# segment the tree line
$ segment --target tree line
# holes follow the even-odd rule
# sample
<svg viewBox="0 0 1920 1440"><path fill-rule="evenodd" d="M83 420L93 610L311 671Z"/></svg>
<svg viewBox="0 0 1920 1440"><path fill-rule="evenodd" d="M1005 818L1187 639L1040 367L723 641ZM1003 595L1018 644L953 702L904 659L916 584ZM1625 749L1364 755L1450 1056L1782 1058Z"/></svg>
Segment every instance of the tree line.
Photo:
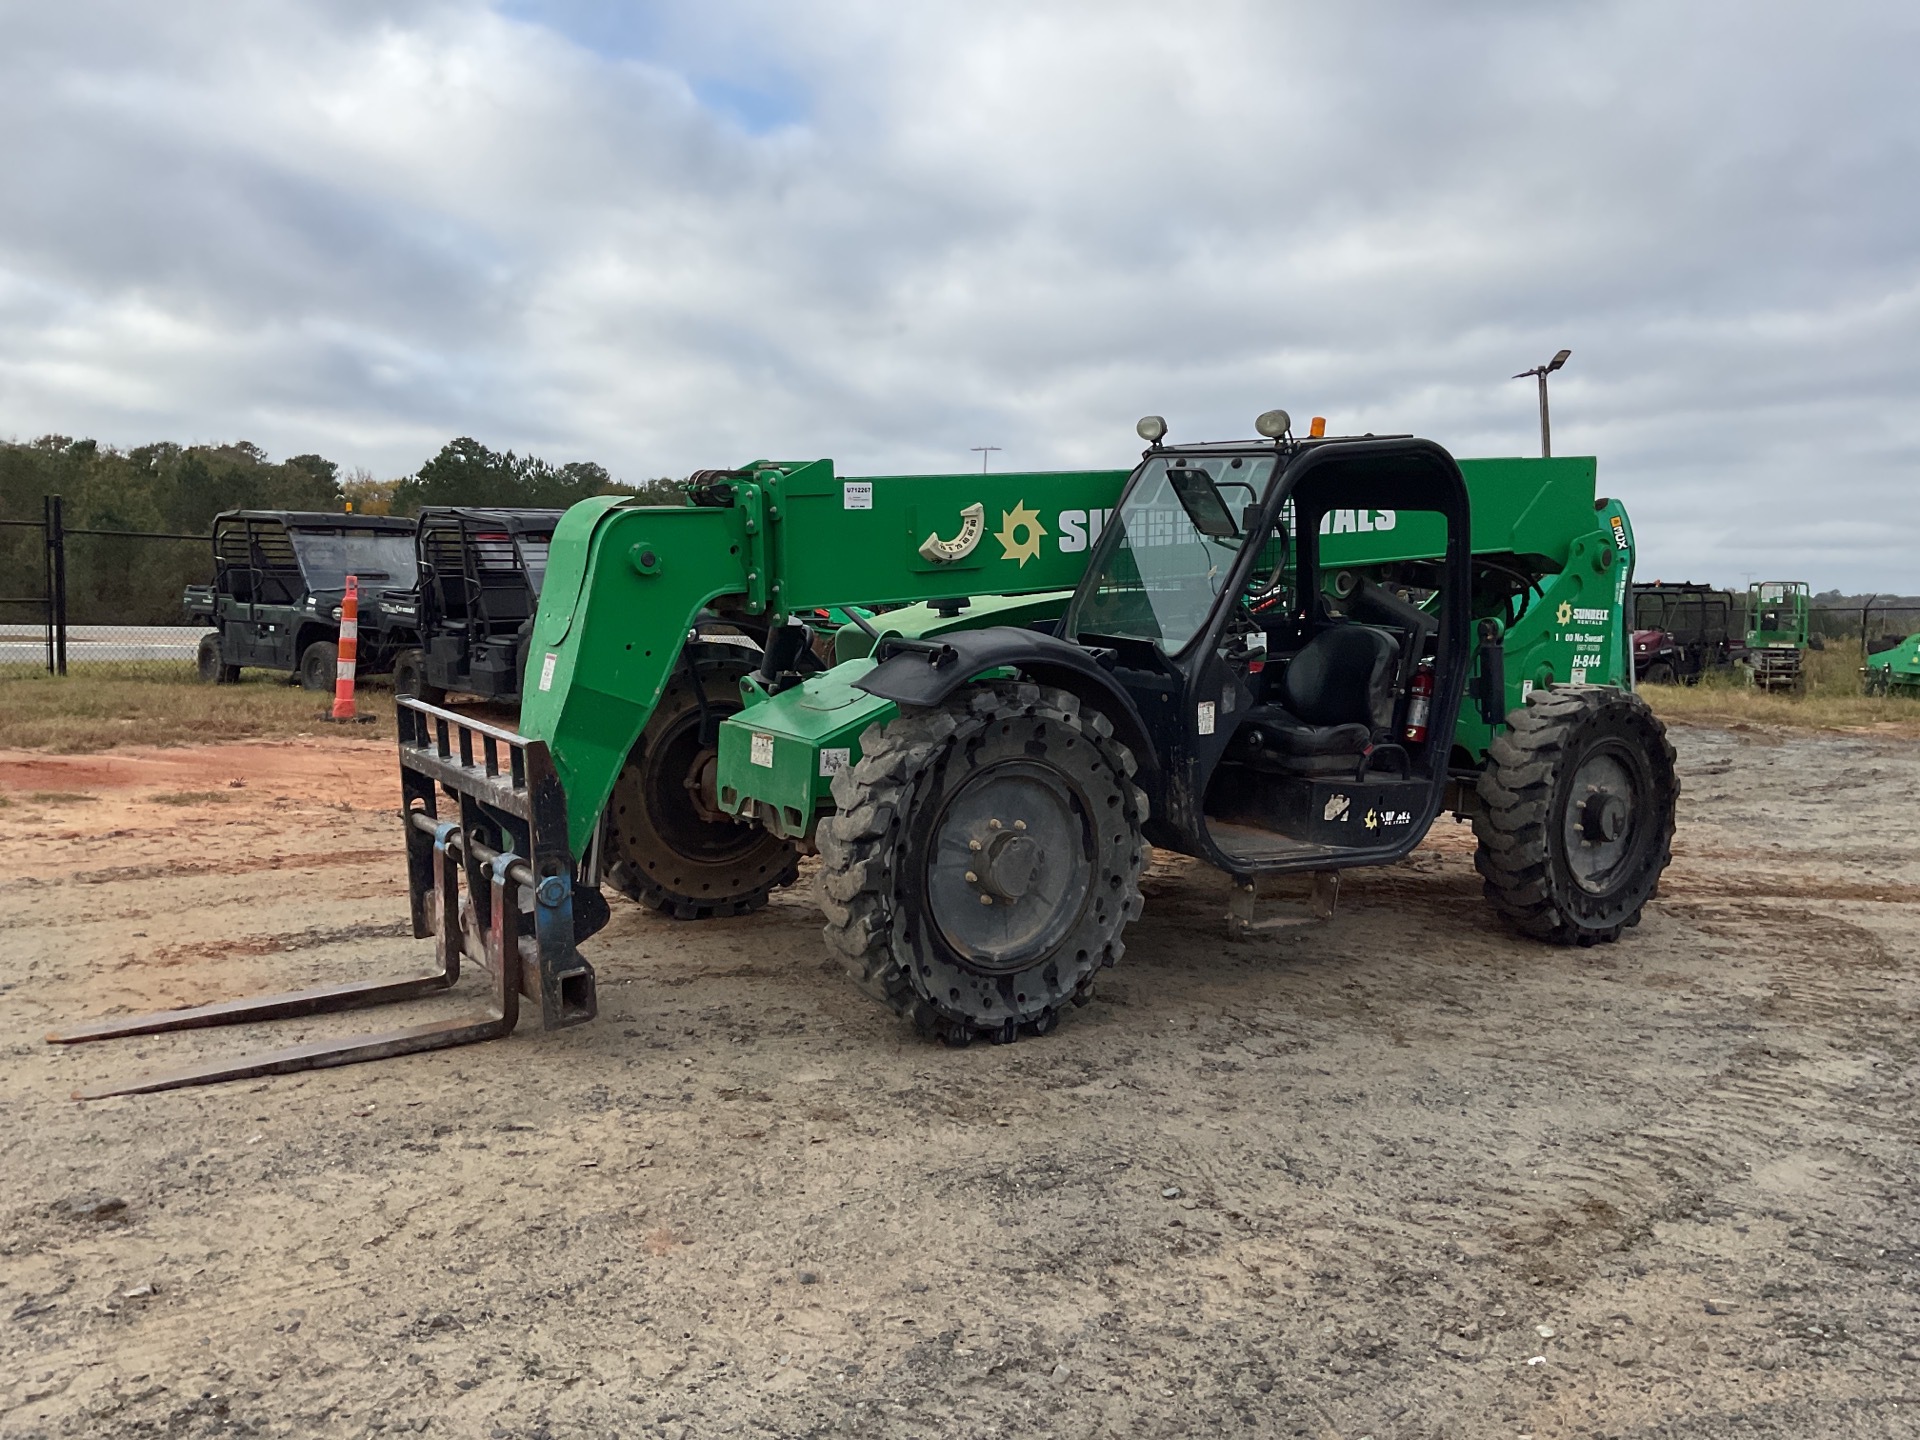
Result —
<svg viewBox="0 0 1920 1440"><path fill-rule="evenodd" d="M250 442L197 446L157 443L124 450L89 440L49 434L27 443L0 442L0 520L39 522L45 495L61 495L67 529L207 536L216 515L230 509L276 509L414 515L425 505L453 504L523 508L563 508L594 495L628 495L658 503L681 503L680 487L667 478L624 484L595 462L577 461L556 465L532 455L495 451L466 436L451 441L414 473L387 481L361 469L345 474L336 462L315 453L276 460ZM182 588L211 578L211 546L205 541L74 535L67 540L67 612L71 623L165 624L179 621ZM31 623L43 612L25 601L43 593L43 538L38 529L0 526L0 601L0 623Z"/></svg>

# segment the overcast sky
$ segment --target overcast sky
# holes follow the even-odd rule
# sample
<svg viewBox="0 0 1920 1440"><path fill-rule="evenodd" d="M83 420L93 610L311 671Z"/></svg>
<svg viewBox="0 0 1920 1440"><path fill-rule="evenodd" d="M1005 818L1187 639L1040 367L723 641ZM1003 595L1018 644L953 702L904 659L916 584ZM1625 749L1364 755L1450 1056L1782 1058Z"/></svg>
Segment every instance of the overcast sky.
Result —
<svg viewBox="0 0 1920 1440"><path fill-rule="evenodd" d="M1910 0L1368 3L914 3L242 0L0 0L0 437L63 432L115 442L253 440L277 456L309 450L389 476L412 470L456 433L637 479L768 456L831 456L845 473L964 469L988 443L1005 469L1131 464L1137 415L1164 413L1177 440L1245 436L1263 408L1329 416L1332 431L1418 431L1464 456L1538 453L1535 390L1512 373L1572 347L1553 393L1557 453L1591 453L1637 520L1643 578L1799 577L1848 589L1920 590L1920 4Z"/></svg>

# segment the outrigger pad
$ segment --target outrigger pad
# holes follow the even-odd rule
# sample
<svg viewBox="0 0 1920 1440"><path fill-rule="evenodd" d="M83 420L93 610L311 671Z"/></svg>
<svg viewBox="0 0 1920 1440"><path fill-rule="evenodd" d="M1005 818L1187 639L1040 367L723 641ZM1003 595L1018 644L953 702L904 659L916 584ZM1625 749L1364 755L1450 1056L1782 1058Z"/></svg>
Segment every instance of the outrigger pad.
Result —
<svg viewBox="0 0 1920 1440"><path fill-rule="evenodd" d="M357 1063L506 1036L516 1027L522 995L536 1003L548 1030L592 1020L597 1004L593 971L575 949L574 866L565 846L565 803L545 745L402 697L399 722L411 910L416 938L434 938L438 969L420 976L343 984L96 1022L49 1035L49 1042L63 1044L367 1008L447 991L457 982L463 957L488 973L492 1002L486 1013L331 1041L320 1041L74 1092L76 1100L149 1092ZM437 814L442 786L457 799L460 820L441 820Z"/></svg>

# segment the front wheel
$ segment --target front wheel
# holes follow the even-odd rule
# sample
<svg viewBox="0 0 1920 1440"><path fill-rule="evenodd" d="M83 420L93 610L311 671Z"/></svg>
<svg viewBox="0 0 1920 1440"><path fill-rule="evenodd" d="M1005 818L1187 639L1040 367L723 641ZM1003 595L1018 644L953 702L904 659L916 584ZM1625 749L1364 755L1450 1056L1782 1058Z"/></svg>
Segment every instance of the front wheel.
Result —
<svg viewBox="0 0 1920 1440"><path fill-rule="evenodd" d="M703 733L702 716L716 721L741 709L739 678L754 667L730 657L698 663L700 692L679 665L615 783L609 806L607 882L621 895L675 918L691 920L744 914L766 904L772 890L797 879L798 853L794 843L719 810L717 795L717 749Z"/></svg>
<svg viewBox="0 0 1920 1440"><path fill-rule="evenodd" d="M411 648L399 652L395 657L392 672L392 683L396 695L418 699L434 705L445 704L446 690L428 683L423 653L419 649Z"/></svg>
<svg viewBox="0 0 1920 1440"><path fill-rule="evenodd" d="M203 636L199 643L196 656L196 669L199 680L203 683L221 685L237 683L240 677L240 666L225 663L223 657L219 635L215 633Z"/></svg>
<svg viewBox="0 0 1920 1440"><path fill-rule="evenodd" d="M1616 940L1623 929L1637 924L1669 861L1678 791L1674 753L1663 726L1641 697L1610 687L1567 687L1533 691L1525 707L1511 716L1509 732L1495 740L1478 785L1476 864L1488 899L1520 932L1554 943L1588 945Z"/></svg>
<svg viewBox="0 0 1920 1440"><path fill-rule="evenodd" d="M1086 1003L1099 970L1123 954L1122 930L1142 911L1139 878L1150 853L1142 834L1148 800L1132 782L1135 762L1106 719L1063 691L1030 684L996 683L968 688L939 708L906 712L865 742L861 762L833 782L838 813L821 823L819 899L827 918L824 936L857 982L928 1034L961 1045L980 1035L1000 1042L1053 1029L1065 1005Z"/></svg>
<svg viewBox="0 0 1920 1440"><path fill-rule="evenodd" d="M1650 665L1645 673L1640 678L1641 683L1649 684L1668 685L1676 683L1676 674L1674 668L1670 663L1662 661Z"/></svg>
<svg viewBox="0 0 1920 1440"><path fill-rule="evenodd" d="M298 674L301 687L309 691L334 691L336 684L338 661L338 646L332 641L318 641L309 645L302 655Z"/></svg>

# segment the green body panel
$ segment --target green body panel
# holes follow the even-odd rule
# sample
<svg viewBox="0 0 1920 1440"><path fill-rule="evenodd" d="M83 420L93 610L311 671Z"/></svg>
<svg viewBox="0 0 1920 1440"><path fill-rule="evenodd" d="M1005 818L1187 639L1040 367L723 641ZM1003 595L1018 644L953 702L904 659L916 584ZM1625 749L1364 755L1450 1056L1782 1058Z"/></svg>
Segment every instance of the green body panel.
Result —
<svg viewBox="0 0 1920 1440"><path fill-rule="evenodd" d="M1635 550L1631 525L1621 502L1606 499L1597 510L1591 500L1586 507L1587 528L1566 544L1558 572L1541 576L1541 591L1502 636L1506 714L1524 703L1531 690L1555 683L1594 684L1631 688L1629 598ZM1471 695L1462 705L1453 743L1475 767L1482 764L1498 729L1486 722Z"/></svg>
<svg viewBox="0 0 1920 1440"><path fill-rule="evenodd" d="M718 750L718 796L720 808L732 814L755 813L775 832L797 838L809 834L822 803L829 802L833 775L861 759L860 737L870 725L889 722L898 712L896 704L853 688L874 666L869 656L874 640L852 624L836 637L836 654L856 657L771 697L752 676L742 683L747 707L721 723ZM1072 592L1054 591L1035 596L990 596L977 598L958 614L943 614L930 605L908 606L874 618L874 628L881 634L917 638L962 630L1058 618Z"/></svg>
<svg viewBox="0 0 1920 1440"><path fill-rule="evenodd" d="M793 467L759 467L771 524L772 603L775 611L855 601L868 605L1073 588L1084 568L1085 546L1074 549L1069 517L1114 504L1130 470L863 477L837 477L829 460ZM968 533L965 511L980 506L977 534L966 554L950 560L928 559L921 550L929 540L956 541Z"/></svg>
<svg viewBox="0 0 1920 1440"><path fill-rule="evenodd" d="M1883 677L1888 693L1920 697L1920 632L1908 637L1894 648L1868 657L1865 668L1870 680L1878 671Z"/></svg>
<svg viewBox="0 0 1920 1440"><path fill-rule="evenodd" d="M744 592L756 545L750 527L759 522L753 508L645 507L602 496L570 508L555 530L525 678L520 733L547 743L568 801L569 846L582 856L617 776L682 654L686 636L700 610L722 597ZM638 562L651 555L651 568Z"/></svg>
<svg viewBox="0 0 1920 1440"><path fill-rule="evenodd" d="M1471 537L1473 553L1537 557L1553 568L1564 563L1570 545L1593 527L1598 465L1594 457L1458 459L1471 499ZM1431 512L1336 511L1322 519L1320 548L1321 566L1368 565L1439 556L1445 545L1444 523Z"/></svg>

